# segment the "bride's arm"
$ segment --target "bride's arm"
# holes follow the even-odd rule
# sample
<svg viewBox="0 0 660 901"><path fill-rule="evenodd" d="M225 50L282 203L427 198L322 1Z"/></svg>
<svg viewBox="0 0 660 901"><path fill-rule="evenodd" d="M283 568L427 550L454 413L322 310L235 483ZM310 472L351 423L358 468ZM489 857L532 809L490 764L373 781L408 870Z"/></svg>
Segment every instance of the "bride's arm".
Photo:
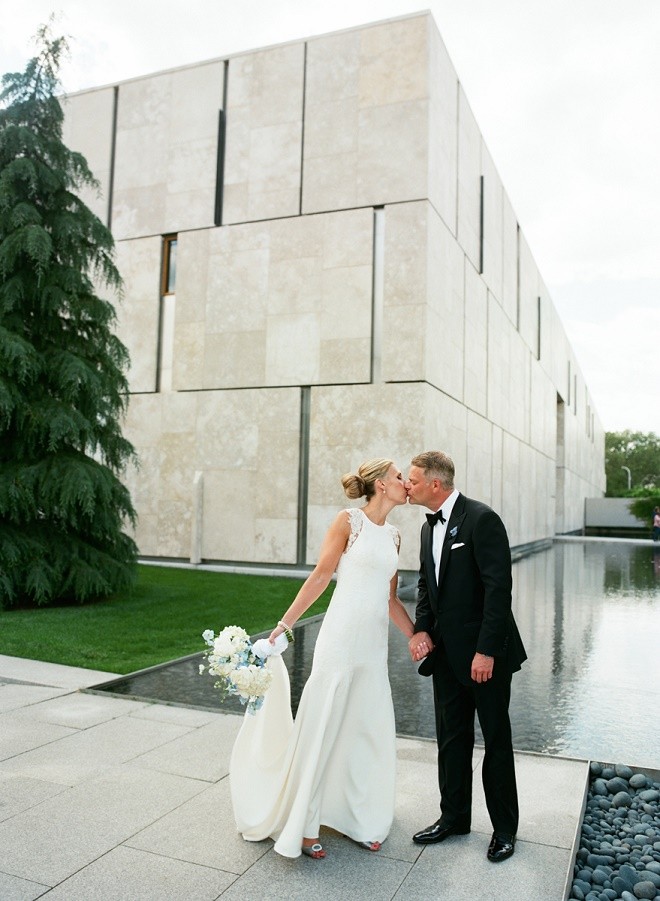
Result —
<svg viewBox="0 0 660 901"><path fill-rule="evenodd" d="M398 585L398 574L394 574L390 584L389 613L390 618L394 624L404 635L409 640L414 633L414 625L406 609L396 593Z"/></svg>
<svg viewBox="0 0 660 901"><path fill-rule="evenodd" d="M344 551L350 535L350 527L347 513L343 510L337 516L328 530L322 544L317 564L304 583L290 606L278 624L269 637L271 643L288 628L289 630L307 610L319 597L328 585Z"/></svg>

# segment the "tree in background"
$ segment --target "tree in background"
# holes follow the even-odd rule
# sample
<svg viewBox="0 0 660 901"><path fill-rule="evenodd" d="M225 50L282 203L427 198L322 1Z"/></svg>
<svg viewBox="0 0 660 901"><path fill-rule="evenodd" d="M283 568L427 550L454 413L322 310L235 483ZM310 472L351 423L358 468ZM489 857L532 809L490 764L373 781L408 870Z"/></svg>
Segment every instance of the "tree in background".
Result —
<svg viewBox="0 0 660 901"><path fill-rule="evenodd" d="M622 432L606 432L605 440L606 474L607 486L606 497L624 497L639 489L660 489L660 437L654 433L635 432L627 430ZM628 490L628 476L624 466L631 470L631 491Z"/></svg>
<svg viewBox="0 0 660 901"><path fill-rule="evenodd" d="M136 517L129 494L117 477L135 456L134 448L122 435L121 422L127 403L127 351L111 330L116 317L113 305L96 294L102 287L118 293L122 282L113 261L114 246L111 233L76 194L84 185L98 186L82 156L69 150L62 142L63 111L56 95L60 62L68 47L64 38L54 39L47 25L37 33L38 55L29 61L24 72L4 75L0 97L0 604L5 607L94 600L126 587L133 581L137 549L123 528Z"/></svg>
<svg viewBox="0 0 660 901"><path fill-rule="evenodd" d="M630 512L651 529L653 509L660 504L660 437L654 433L634 432L628 430L621 432L607 432L605 440L607 488L606 497L631 497ZM628 491L628 474L623 467L627 467L631 474L631 487Z"/></svg>

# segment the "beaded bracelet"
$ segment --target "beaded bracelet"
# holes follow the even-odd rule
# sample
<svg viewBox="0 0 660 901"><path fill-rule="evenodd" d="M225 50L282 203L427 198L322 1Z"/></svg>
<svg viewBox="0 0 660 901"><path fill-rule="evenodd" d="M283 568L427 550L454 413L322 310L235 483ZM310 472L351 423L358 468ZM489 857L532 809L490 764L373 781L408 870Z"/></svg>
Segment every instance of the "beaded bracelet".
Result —
<svg viewBox="0 0 660 901"><path fill-rule="evenodd" d="M286 637L289 644L294 642L294 638L292 630L284 621L280 620L277 625L283 628Z"/></svg>

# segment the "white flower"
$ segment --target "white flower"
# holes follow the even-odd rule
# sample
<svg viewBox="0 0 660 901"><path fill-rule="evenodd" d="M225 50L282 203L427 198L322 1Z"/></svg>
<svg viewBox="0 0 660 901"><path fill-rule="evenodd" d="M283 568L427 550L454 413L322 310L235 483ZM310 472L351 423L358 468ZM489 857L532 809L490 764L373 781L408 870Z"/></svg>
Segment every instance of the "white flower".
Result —
<svg viewBox="0 0 660 901"><path fill-rule="evenodd" d="M213 652L215 656L234 659L236 663L240 655L247 650L250 644L248 634L241 628L235 626L231 626L224 629L215 639L213 643Z"/></svg>
<svg viewBox="0 0 660 901"><path fill-rule="evenodd" d="M205 666L202 664L200 664L199 667L199 674L201 675L205 670Z"/></svg>
<svg viewBox="0 0 660 901"><path fill-rule="evenodd" d="M209 657L209 673L214 676L218 676L223 677L228 676L235 670L235 665L231 661L223 660L219 660L213 657Z"/></svg>
<svg viewBox="0 0 660 901"><path fill-rule="evenodd" d="M248 712L253 714L262 706L264 697L272 680L272 672L266 667L265 660L255 655L248 633L238 626L228 626L216 637L213 630L205 630L202 636L209 648L205 654L208 666L200 665L199 670L200 674L206 670L218 680L213 684L221 693L222 698L228 695L236 695L246 707Z"/></svg>
<svg viewBox="0 0 660 901"><path fill-rule="evenodd" d="M232 681L236 687L238 694L245 699L261 697L266 693L272 679L272 673L264 667L252 665L239 668L232 674Z"/></svg>

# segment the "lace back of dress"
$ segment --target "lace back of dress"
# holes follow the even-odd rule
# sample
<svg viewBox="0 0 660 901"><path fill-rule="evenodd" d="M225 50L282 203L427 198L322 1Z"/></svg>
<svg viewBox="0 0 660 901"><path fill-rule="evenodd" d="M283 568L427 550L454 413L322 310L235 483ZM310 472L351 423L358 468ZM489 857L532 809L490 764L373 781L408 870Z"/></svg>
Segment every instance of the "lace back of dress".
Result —
<svg viewBox="0 0 660 901"><path fill-rule="evenodd" d="M359 508L349 508L345 511L348 515L351 532L344 553L346 553L351 547L359 535L363 525L363 519Z"/></svg>

